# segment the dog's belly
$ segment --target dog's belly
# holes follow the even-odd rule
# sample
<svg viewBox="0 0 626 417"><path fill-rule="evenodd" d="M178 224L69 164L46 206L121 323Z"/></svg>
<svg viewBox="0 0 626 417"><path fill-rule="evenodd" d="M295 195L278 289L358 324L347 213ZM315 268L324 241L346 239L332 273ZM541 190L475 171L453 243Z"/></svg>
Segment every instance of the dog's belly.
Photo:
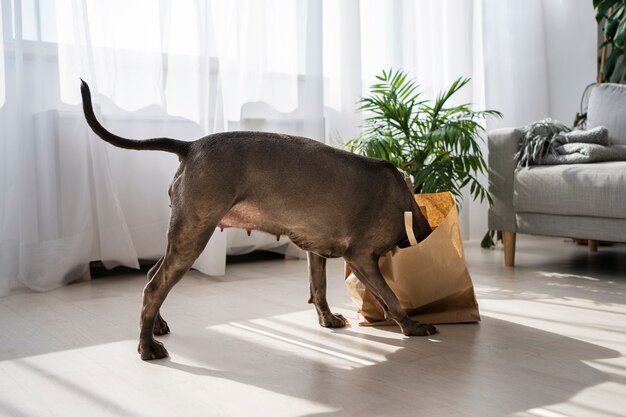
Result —
<svg viewBox="0 0 626 417"><path fill-rule="evenodd" d="M248 230L259 230L277 236L286 235L299 247L304 250L313 252L323 257L329 258L340 257L345 253L350 244L350 239L336 236L331 236L318 230L311 230L303 225L292 227L286 224L280 224L280 220L268 213L266 213L256 204L249 202L239 202L232 207L221 220L218 225L221 228L238 228Z"/></svg>
<svg viewBox="0 0 626 417"><path fill-rule="evenodd" d="M264 215L257 205L252 204L248 202L239 202L232 207L221 220L218 225L220 228L239 228L249 230L258 230L279 236L285 234L285 230L277 226Z"/></svg>

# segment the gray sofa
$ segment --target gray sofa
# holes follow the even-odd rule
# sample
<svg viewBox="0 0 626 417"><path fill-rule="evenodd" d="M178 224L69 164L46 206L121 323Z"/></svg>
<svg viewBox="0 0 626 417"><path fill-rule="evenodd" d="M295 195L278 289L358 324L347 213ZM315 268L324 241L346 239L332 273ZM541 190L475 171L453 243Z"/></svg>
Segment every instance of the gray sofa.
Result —
<svg viewBox="0 0 626 417"><path fill-rule="evenodd" d="M502 231L505 251L505 265L513 267L515 260L515 238L517 233L585 239L589 241L589 250L596 251L598 241L626 242L626 161L563 165L546 165L523 168L516 168L515 157L523 132L514 128L493 130L488 136L489 189L494 202L488 213L489 229ZM626 144L626 85L612 84L596 84L589 93L587 127L606 126L612 144Z"/></svg>

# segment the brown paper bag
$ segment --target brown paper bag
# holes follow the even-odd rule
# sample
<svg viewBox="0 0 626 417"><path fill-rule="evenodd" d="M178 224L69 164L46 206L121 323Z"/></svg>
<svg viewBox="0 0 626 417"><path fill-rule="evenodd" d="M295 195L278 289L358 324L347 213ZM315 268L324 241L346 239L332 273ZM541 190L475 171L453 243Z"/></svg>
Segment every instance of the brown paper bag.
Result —
<svg viewBox="0 0 626 417"><path fill-rule="evenodd" d="M386 281L399 300L402 307L412 318L421 322L434 324L449 323L476 322L480 320L478 307L470 275L465 262L457 211L452 193L416 194L416 201L433 229L432 234L423 241L406 248L397 248L380 257L379 266ZM360 314L365 320L362 325L383 325L396 323L385 320L382 308L371 294L346 265L345 277L348 291ZM412 218L409 212L405 217L407 225L407 235L415 242L412 229Z"/></svg>

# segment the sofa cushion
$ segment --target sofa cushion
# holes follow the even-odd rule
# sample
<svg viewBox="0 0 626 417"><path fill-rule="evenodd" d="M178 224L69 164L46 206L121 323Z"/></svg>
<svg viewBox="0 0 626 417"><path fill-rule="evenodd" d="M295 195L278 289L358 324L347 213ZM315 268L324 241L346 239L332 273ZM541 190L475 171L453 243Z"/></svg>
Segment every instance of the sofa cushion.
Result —
<svg viewBox="0 0 626 417"><path fill-rule="evenodd" d="M520 169L516 172L514 182L514 206L516 212L522 212L600 217L615 218L626 218L626 161L585 164L541 166Z"/></svg>
<svg viewBox="0 0 626 417"><path fill-rule="evenodd" d="M600 126L604 126L608 129L609 137L611 144L619 144L626 145L626 85L605 83L595 85L592 89L589 98L587 114L587 124L588 128Z"/></svg>

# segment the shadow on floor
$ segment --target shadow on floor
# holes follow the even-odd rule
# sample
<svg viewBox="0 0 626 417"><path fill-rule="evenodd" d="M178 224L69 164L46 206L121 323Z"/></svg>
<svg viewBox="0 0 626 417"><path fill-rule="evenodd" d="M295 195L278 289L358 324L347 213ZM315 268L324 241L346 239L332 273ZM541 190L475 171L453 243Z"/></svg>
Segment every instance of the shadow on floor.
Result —
<svg viewBox="0 0 626 417"><path fill-rule="evenodd" d="M583 362L619 357L617 351L521 325L486 317L480 325L441 325L439 334L430 338L407 338L385 337L398 331L393 327L377 329L376 334L356 333L349 328L334 331L318 340L308 337L317 332L298 325L292 334L256 323L235 323L168 337L165 341L171 352L190 360L193 365L169 359L152 362L157 366L162 366L203 377L223 379L326 405L337 410L312 415L323 416L355 415L360 409L364 414L377 404L390 404L384 415L406 415L407 408L443 416L442 409L463 416L499 416L566 401L580 391L614 378L589 366ZM442 392L448 392L446 404L442 403Z"/></svg>

